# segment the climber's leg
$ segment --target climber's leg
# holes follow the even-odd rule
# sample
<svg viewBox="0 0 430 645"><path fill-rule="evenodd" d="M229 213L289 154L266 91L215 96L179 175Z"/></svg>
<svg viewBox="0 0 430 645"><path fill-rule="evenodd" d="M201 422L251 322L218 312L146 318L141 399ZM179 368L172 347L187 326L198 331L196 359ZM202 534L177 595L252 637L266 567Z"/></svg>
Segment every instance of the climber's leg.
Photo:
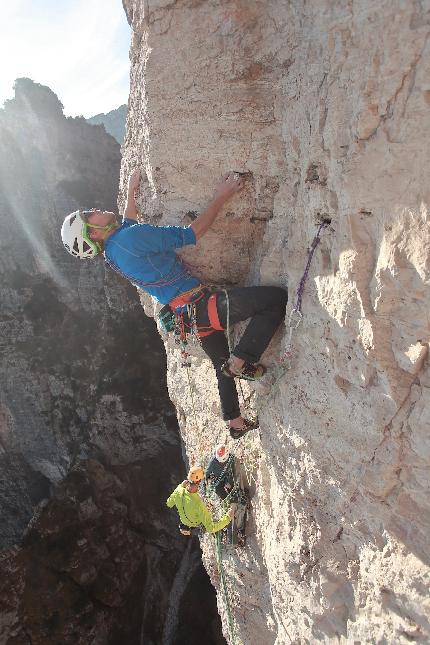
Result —
<svg viewBox="0 0 430 645"><path fill-rule="evenodd" d="M224 332L220 331L216 331L208 336L201 338L201 344L203 349L210 359L215 369L217 379L223 419L228 421L237 419L242 420L241 416L236 386L234 380L224 375L221 370L222 365L229 355L228 344Z"/></svg>
<svg viewBox="0 0 430 645"><path fill-rule="evenodd" d="M227 290L229 302L229 321L231 325L246 319L251 318L239 342L231 353L240 361L252 364L257 363L285 315L285 310L288 298L287 291L279 287L261 286L263 287L252 287L236 288ZM227 316L227 305L225 293L220 291L217 295L217 310L221 322L225 327Z"/></svg>

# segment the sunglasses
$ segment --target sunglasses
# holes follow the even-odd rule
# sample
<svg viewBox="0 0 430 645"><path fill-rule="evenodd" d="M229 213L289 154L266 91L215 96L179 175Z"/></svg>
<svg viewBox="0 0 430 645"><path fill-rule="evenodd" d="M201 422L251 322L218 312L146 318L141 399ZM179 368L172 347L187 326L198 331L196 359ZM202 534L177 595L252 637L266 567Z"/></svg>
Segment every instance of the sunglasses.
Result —
<svg viewBox="0 0 430 645"><path fill-rule="evenodd" d="M91 224L88 221L88 217L96 211L94 209L89 211L80 211L80 216L83 223L82 235L84 242L84 252L85 250L85 243L89 246L95 254L96 254L102 251L102 248L99 242L92 240L89 234L89 228L100 229L104 229L105 227L97 225Z"/></svg>

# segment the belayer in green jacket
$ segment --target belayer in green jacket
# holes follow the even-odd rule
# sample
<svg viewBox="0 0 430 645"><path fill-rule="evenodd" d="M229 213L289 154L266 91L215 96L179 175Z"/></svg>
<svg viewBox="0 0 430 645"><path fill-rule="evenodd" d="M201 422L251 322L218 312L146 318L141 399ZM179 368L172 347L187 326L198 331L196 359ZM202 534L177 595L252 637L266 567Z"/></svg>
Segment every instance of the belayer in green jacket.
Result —
<svg viewBox="0 0 430 645"><path fill-rule="evenodd" d="M226 527L230 522L234 515L234 511L230 508L218 521L214 521L211 513L206 506L198 492L199 487L204 475L203 469L199 466L193 466L190 470L186 480L179 484L166 501L167 506L171 508L176 505L181 522L179 526L179 531L186 536L191 536L191 529L197 527L202 524L209 533L214 533L219 531Z"/></svg>

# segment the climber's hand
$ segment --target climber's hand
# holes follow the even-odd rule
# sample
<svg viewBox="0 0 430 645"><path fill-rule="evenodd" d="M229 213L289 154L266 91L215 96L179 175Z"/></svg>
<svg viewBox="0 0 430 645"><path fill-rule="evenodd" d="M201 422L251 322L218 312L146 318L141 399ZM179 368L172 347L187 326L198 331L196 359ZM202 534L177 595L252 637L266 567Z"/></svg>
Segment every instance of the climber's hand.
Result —
<svg viewBox="0 0 430 645"><path fill-rule="evenodd" d="M141 176L140 169L136 168L130 175L128 181L128 190L126 206L123 215L123 219L127 218L133 220L138 221L139 215L138 207L136 203L137 193L140 183Z"/></svg>
<svg viewBox="0 0 430 645"><path fill-rule="evenodd" d="M141 176L141 172L139 168L135 168L131 173L129 177L128 184L128 188L129 194L134 194L137 190L139 188Z"/></svg>
<svg viewBox="0 0 430 645"><path fill-rule="evenodd" d="M227 512L227 515L231 518L229 519L233 519L234 517L235 512L233 508L231 507L230 507Z"/></svg>
<svg viewBox="0 0 430 645"><path fill-rule="evenodd" d="M240 174L233 172L229 172L223 176L223 178L216 188L214 198L223 202L227 201L230 197L242 189L244 184L243 180Z"/></svg>
<svg viewBox="0 0 430 645"><path fill-rule="evenodd" d="M242 189L243 185L243 179L239 173L230 172L224 176L222 180L217 187L212 199L206 208L193 222L191 226L197 240L198 240L207 232L214 222L219 212L226 201L235 193Z"/></svg>

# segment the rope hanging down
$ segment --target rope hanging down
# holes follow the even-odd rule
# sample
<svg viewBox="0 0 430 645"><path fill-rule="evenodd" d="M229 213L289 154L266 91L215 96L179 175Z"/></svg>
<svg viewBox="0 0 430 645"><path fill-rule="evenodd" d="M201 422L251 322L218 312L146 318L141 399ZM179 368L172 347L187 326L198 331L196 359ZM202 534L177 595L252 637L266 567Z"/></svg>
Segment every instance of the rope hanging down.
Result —
<svg viewBox="0 0 430 645"><path fill-rule="evenodd" d="M307 280L312 259L315 251L320 241L321 231L331 223L331 219L323 219L318 228L317 232L309 249L307 260L304 272L297 288L295 305L291 311L288 321L288 327L289 333L284 353L282 357L282 361L288 370L291 366L291 360L293 352L293 346L292 339L294 331L298 328L303 319L302 310L302 300L305 284Z"/></svg>
<svg viewBox="0 0 430 645"><path fill-rule="evenodd" d="M226 513L227 507L235 500L237 504L237 498L241 499L241 503L246 503L246 499L243 499L243 492L240 487L238 479L235 477L233 467L234 459L230 456L223 469L218 477L212 481L205 480L205 491L203 496L209 503L212 507L217 506L221 508ZM223 562L223 553L222 530L214 534L215 548L215 557L220 581L220 585L227 617L227 622L231 645L236 645L236 633L234 617L232 609L233 601L227 584L227 580ZM232 488L224 499L221 501L215 491L216 487L226 476L230 476L234 483Z"/></svg>

